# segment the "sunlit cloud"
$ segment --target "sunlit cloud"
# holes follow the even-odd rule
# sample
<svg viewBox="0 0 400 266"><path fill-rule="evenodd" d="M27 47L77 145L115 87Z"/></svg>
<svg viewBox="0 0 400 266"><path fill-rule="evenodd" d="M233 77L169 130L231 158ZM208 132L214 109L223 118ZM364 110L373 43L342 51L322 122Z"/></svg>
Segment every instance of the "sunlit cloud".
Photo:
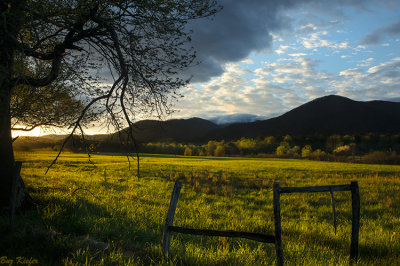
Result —
<svg viewBox="0 0 400 266"><path fill-rule="evenodd" d="M293 54L288 54L289 56L296 57L306 56L308 54L306 53L291 53Z"/></svg>
<svg viewBox="0 0 400 266"><path fill-rule="evenodd" d="M241 62L245 64L250 64L248 65L253 64L254 64L254 61L252 59L248 58L245 59L241 61Z"/></svg>
<svg viewBox="0 0 400 266"><path fill-rule="evenodd" d="M237 64L230 64L225 68L226 72L219 78L215 79L204 85L200 89L192 88L185 92L190 100L180 106L186 115L193 106L193 98L197 107L195 116L209 117L214 112L222 115L238 113L248 113L266 116L287 111L309 100L330 94L338 94L360 100L368 100L394 97L398 95L400 87L400 58L394 58L386 62L365 69L361 68L351 68L340 71L336 76L318 69L318 61L306 58L295 57L268 64L261 68L257 68L252 71L242 68ZM373 62L375 58L367 58L366 62Z"/></svg>

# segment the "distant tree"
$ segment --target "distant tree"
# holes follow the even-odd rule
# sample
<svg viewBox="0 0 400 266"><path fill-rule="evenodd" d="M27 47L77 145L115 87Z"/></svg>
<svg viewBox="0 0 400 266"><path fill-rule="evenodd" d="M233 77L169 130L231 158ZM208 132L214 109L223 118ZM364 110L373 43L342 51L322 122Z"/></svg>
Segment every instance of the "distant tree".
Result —
<svg viewBox="0 0 400 266"><path fill-rule="evenodd" d="M325 152L320 149L318 149L312 152L310 157L315 160L324 160L326 156L326 152Z"/></svg>
<svg viewBox="0 0 400 266"><path fill-rule="evenodd" d="M351 135L344 135L343 138L344 143L347 144L352 143L350 142L355 142L355 136Z"/></svg>
<svg viewBox="0 0 400 266"><path fill-rule="evenodd" d="M207 150L207 155L209 156L213 156L216 148L217 146L217 142L215 141L209 141L206 148Z"/></svg>
<svg viewBox="0 0 400 266"><path fill-rule="evenodd" d="M256 140L252 139L242 138L241 139L235 142L235 144L239 150L241 155L244 155L252 153L253 150L254 152L257 145L257 144Z"/></svg>
<svg viewBox="0 0 400 266"><path fill-rule="evenodd" d="M285 135L283 139L283 141L289 143L290 144L292 142L293 138L289 135Z"/></svg>
<svg viewBox="0 0 400 266"><path fill-rule="evenodd" d="M214 152L214 155L220 157L224 156L225 154L224 146L221 144L217 145L217 146Z"/></svg>
<svg viewBox="0 0 400 266"><path fill-rule="evenodd" d="M311 153L312 153L312 149L311 145L306 145L302 148L301 152L301 156L304 158L306 158L310 157Z"/></svg>
<svg viewBox="0 0 400 266"><path fill-rule="evenodd" d="M9 202L13 175L15 168L11 134L12 120L11 113L17 119L15 125L21 123L28 129L39 124L64 126L71 125L71 136L77 131L82 131L81 126L90 112L107 115L109 124L116 129L126 126L132 129L132 122L139 113L159 115L170 112L170 99L176 95L179 88L187 84L188 80L181 78L179 73L193 62L195 55L190 45L190 31L185 27L189 20L210 16L218 10L214 0L175 0L161 1L143 0L139 1L73 0L58 1L44 0L2 0L0 4L0 169L0 206L6 206ZM65 114L55 114L69 104L81 112L78 116L68 108ZM24 97L29 101L29 95L34 95L34 105L23 108L27 104L18 102ZM132 142L134 134L129 130L127 136ZM38 112L46 118L34 117L34 112ZM27 113L26 118L22 116L24 109ZM45 96L41 103L39 95ZM48 105L55 99L54 106ZM105 80L104 75L111 77Z"/></svg>
<svg viewBox="0 0 400 266"><path fill-rule="evenodd" d="M298 156L300 151L300 147L296 145L297 146L293 146L290 151L292 155L297 156Z"/></svg>
<svg viewBox="0 0 400 266"><path fill-rule="evenodd" d="M288 154L290 150L290 144L284 141L282 142L281 142L280 146L277 147L276 151L276 155L281 156L287 155Z"/></svg>
<svg viewBox="0 0 400 266"><path fill-rule="evenodd" d="M390 155L383 151L372 151L362 157L362 162L366 163L375 164L383 164L388 163L390 156Z"/></svg>
<svg viewBox="0 0 400 266"><path fill-rule="evenodd" d="M338 147L343 145L343 141L341 136L339 135L331 135L333 136L329 136L326 141L326 147L328 152L332 152Z"/></svg>
<svg viewBox="0 0 400 266"><path fill-rule="evenodd" d="M226 153L228 155L236 155L240 153L239 149L237 147L234 143L230 142L229 142L224 145L225 154Z"/></svg>
<svg viewBox="0 0 400 266"><path fill-rule="evenodd" d="M184 152L184 156L192 156L192 149L188 146L187 145Z"/></svg>
<svg viewBox="0 0 400 266"><path fill-rule="evenodd" d="M351 155L354 156L355 156L355 155L357 151L357 144L355 143L351 143L349 144L351 151Z"/></svg>
<svg viewBox="0 0 400 266"><path fill-rule="evenodd" d="M273 136L269 136L265 138L265 142L268 144L277 144L277 141L275 137Z"/></svg>
<svg viewBox="0 0 400 266"><path fill-rule="evenodd" d="M206 156L207 155L205 151L202 149L200 149L199 154L199 156Z"/></svg>

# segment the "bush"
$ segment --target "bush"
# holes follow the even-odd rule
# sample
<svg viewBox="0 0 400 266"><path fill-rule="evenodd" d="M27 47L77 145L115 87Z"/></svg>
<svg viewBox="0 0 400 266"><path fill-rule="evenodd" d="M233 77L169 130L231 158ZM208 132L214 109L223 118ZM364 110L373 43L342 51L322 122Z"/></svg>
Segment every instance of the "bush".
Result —
<svg viewBox="0 0 400 266"><path fill-rule="evenodd" d="M276 151L276 155L279 156L283 156L287 154L288 152L288 150L287 146L281 145L277 147Z"/></svg>
<svg viewBox="0 0 400 266"><path fill-rule="evenodd" d="M382 151L373 151L365 155L361 159L363 163L374 164L399 164L400 162L400 156L396 154L396 152L389 153Z"/></svg>
<svg viewBox="0 0 400 266"><path fill-rule="evenodd" d="M312 147L310 145L306 145L306 147L305 145L301 151L301 155L303 158L307 158L311 156L312 152Z"/></svg>
<svg viewBox="0 0 400 266"><path fill-rule="evenodd" d="M314 160L319 160L319 161L323 160L327 160L327 156L326 152L325 152L320 149L319 149L315 150L315 151L311 153L310 158Z"/></svg>
<svg viewBox="0 0 400 266"><path fill-rule="evenodd" d="M222 145L218 145L215 150L214 155L218 157L221 157L225 155L224 147Z"/></svg>
<svg viewBox="0 0 400 266"><path fill-rule="evenodd" d="M192 156L192 149L190 147L186 147L184 152L184 156Z"/></svg>
<svg viewBox="0 0 400 266"><path fill-rule="evenodd" d="M31 146L27 145L18 145L20 146L16 146L14 149L17 151L25 152L29 152L33 150L32 149Z"/></svg>

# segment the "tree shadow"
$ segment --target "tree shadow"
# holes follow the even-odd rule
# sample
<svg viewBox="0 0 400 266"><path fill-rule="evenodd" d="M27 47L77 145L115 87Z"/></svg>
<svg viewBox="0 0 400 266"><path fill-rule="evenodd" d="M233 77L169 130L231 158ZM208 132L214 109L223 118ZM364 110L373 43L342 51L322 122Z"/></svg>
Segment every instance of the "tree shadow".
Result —
<svg viewBox="0 0 400 266"><path fill-rule="evenodd" d="M334 250L335 253L344 255L345 256L350 256L350 245L351 237L349 233L348 240L344 240L339 238L333 238L328 234L324 234L316 232L310 232L294 230L286 229L283 228L282 232L283 240L283 244L285 248L285 239L292 239L291 241L295 242L297 240L304 244L311 241L310 246L315 245L322 246ZM383 243L374 243L374 245L369 245L366 243L359 243L359 259L367 260L370 259L382 259L388 256L393 253L388 245L384 245ZM285 250L283 252L285 255Z"/></svg>
<svg viewBox="0 0 400 266"><path fill-rule="evenodd" d="M96 202L96 199L90 200L80 197L73 199L50 197L46 201L41 202L42 208L40 212L43 220L47 228L50 228L64 235L76 237L88 235L99 241L110 242L116 241L124 243L139 244L144 247L147 243L154 244L160 243L162 232L159 225L143 216L141 222L136 219L130 219L128 214L118 209L111 209Z"/></svg>

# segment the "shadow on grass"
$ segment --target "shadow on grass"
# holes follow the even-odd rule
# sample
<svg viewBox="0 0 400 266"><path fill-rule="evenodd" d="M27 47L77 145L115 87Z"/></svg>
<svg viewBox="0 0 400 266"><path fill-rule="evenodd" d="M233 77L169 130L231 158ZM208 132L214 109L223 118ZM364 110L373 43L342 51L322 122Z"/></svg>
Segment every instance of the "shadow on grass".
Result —
<svg viewBox="0 0 400 266"><path fill-rule="evenodd" d="M90 201L84 198L79 197L74 200L68 199L53 198L49 199L44 210L42 212L44 217L45 223L63 234L68 234L77 236L82 235L92 235L96 238L102 241L120 241L118 240L141 242L144 244L149 241L153 243L160 242L162 232L157 232L159 226L150 220L140 221L129 219L127 213L116 208L105 207L94 201ZM143 230L143 224L146 225L147 230Z"/></svg>
<svg viewBox="0 0 400 266"><path fill-rule="evenodd" d="M309 246L321 246L334 250L335 254L347 256L350 256L350 233L348 236L348 240L345 240L338 238L335 239L327 234L323 234L315 232L310 232L291 230L283 229L283 244L285 248L285 240L291 239L291 243L292 242L302 244ZM365 244L363 243L359 243L359 259L365 260L374 259L382 259L386 258L391 255L396 256L396 254L391 250L389 246L379 242L372 245ZM285 256L285 249L283 252Z"/></svg>
<svg viewBox="0 0 400 266"><path fill-rule="evenodd" d="M129 219L128 214L118 209L111 209L100 204L84 198L58 198L52 196L39 202L40 208L31 210L25 213L18 214L16 218L16 230L10 233L7 229L8 216L0 216L0 231L1 235L0 244L0 255L10 258L25 257L38 259L40 265L61 265L63 260L85 248L79 242L87 238L99 242L105 242L104 246L108 245L123 250L127 250L130 255L134 253L139 254L145 258L159 256L152 250L146 250L147 246L156 246L161 243L162 229L159 225L150 220ZM101 253L105 250L91 252L94 254Z"/></svg>

